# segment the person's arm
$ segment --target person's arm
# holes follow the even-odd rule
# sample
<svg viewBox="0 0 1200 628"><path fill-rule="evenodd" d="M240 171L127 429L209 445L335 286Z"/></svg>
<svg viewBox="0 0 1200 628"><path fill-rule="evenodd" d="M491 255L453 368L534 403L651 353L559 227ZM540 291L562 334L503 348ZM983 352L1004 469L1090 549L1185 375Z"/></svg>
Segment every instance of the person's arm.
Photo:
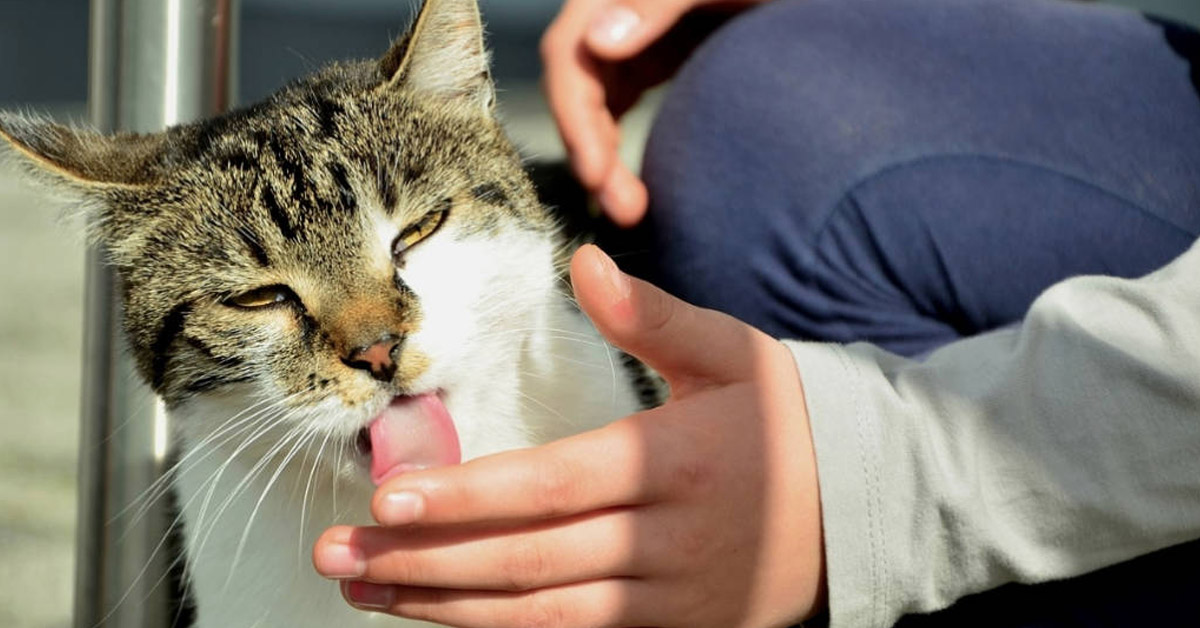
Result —
<svg viewBox="0 0 1200 628"><path fill-rule="evenodd" d="M838 346L789 343L803 379L818 462L832 626L887 626L904 613L939 610L961 597L1009 582L1038 582L1074 576L1200 536L1200 249L1199 245L1165 269L1139 280L1090 277L1073 279L1052 287L1035 303L1021 327L954 343L919 362L902 359L865 345Z"/></svg>
<svg viewBox="0 0 1200 628"><path fill-rule="evenodd" d="M686 305L617 271L590 246L573 261L572 275L581 305L611 341L648 361L671 379L674 393L668 405L556 443L396 478L379 488L372 509L382 527L332 528L318 541L313 557L320 574L342 580L347 599L361 608L455 625L631 625L766 628L805 618L828 602L834 628L887 626L903 613L935 610L971 593L1012 581L1034 581L1070 576L1200 536L1200 303L1196 285L1200 248L1165 270L1143 280L1078 279L1053 288L1036 304L1022 330L955 343L919 365L865 346L791 345L792 352L732 318Z"/></svg>

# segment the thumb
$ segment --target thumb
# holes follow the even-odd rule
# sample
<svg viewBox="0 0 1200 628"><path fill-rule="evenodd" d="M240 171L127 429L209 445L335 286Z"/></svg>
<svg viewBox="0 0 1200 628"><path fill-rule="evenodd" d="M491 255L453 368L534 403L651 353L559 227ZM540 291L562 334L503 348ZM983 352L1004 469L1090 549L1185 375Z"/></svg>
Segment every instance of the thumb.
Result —
<svg viewBox="0 0 1200 628"><path fill-rule="evenodd" d="M585 41L591 52L600 58L612 61L624 60L637 55L669 31L696 2L686 0L622 0L600 9L593 18L588 28Z"/></svg>
<svg viewBox="0 0 1200 628"><path fill-rule="evenodd" d="M693 306L672 296L650 284L624 274L607 255L595 246L585 245L576 252L571 264L572 285L579 304L603 335L614 345L641 360L666 378L675 396L684 396L697 389L735 382L749 376L754 370L756 345L767 337L756 329L722 313Z"/></svg>

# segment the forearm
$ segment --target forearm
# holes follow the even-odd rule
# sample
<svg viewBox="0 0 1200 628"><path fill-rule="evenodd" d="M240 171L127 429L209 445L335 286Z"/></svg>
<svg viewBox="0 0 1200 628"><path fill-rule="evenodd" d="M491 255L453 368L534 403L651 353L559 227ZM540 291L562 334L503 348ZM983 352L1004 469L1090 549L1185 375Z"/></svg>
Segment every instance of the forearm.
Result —
<svg viewBox="0 0 1200 628"><path fill-rule="evenodd" d="M1200 287L1200 249L1194 249L1161 272L1138 281L1084 277L1055 286L1035 303L1022 327L955 343L918 364L861 344L845 348L791 343L806 390L820 477L833 626L886 626L904 613L941 609L962 596L1012 582L1040 582L1079 574L1200 536Z"/></svg>

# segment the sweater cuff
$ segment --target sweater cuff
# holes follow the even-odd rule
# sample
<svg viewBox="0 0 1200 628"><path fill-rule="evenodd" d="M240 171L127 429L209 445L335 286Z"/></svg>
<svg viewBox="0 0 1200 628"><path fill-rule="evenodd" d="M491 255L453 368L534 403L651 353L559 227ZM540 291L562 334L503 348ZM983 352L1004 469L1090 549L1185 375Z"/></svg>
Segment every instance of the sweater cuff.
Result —
<svg viewBox="0 0 1200 628"><path fill-rule="evenodd" d="M889 625L893 619L888 598L890 578L884 531L881 462L882 425L864 390L864 373L857 360L843 348L833 345L786 341L801 377L815 449L818 469L831 628L875 627Z"/></svg>

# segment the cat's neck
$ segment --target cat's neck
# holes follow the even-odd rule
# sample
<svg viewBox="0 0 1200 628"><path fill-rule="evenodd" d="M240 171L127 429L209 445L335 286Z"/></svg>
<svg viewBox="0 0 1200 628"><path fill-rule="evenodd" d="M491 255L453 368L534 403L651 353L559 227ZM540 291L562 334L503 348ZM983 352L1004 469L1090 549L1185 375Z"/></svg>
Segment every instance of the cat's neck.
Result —
<svg viewBox="0 0 1200 628"><path fill-rule="evenodd" d="M530 414L541 415L534 424L543 427L538 439L547 441L601 426L638 410L638 396L620 351L608 344L581 312L564 303L549 310L544 326L530 340L523 366L527 374L522 383L523 394L541 403L527 404Z"/></svg>

